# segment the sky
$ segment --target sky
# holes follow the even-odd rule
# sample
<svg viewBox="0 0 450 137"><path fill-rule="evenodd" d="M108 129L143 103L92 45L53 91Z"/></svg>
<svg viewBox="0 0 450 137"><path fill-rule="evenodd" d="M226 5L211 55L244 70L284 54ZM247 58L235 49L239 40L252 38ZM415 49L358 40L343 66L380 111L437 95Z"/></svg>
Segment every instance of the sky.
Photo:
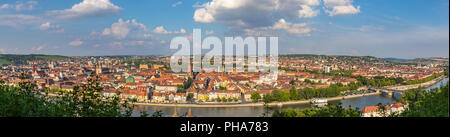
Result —
<svg viewBox="0 0 450 137"><path fill-rule="evenodd" d="M214 36L224 39L224 37L279 37L279 54L310 54L390 57L409 59L423 57L449 57L449 0L294 0L121 0L0 0L0 54L42 54L74 56L133 55L170 55L177 51L169 48L172 38L182 36L192 39L192 33L194 28L202 29L202 37Z"/></svg>

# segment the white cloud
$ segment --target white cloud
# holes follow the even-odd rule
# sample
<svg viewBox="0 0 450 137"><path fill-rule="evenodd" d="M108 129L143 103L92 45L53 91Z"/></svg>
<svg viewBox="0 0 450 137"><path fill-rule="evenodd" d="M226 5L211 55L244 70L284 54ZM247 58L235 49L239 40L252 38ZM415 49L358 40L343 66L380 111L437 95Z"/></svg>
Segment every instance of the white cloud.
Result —
<svg viewBox="0 0 450 137"><path fill-rule="evenodd" d="M281 19L271 27L271 29L276 30L283 30L289 33L290 34L298 35L302 35L309 36L313 29L305 27L309 24L306 23L296 24L288 22L284 19Z"/></svg>
<svg viewBox="0 0 450 137"><path fill-rule="evenodd" d="M229 20L235 22L243 22L242 24L250 25L258 21L267 22L268 19L271 19L267 16L272 14L270 13L275 13L280 14L284 17L292 18L292 19L304 17L312 17L317 15L318 11L312 9L311 7L320 5L320 0L244 0L246 1L238 0L212 0L212 1L196 7L201 7L195 11L194 16L194 20L198 22L204 23L221 22Z"/></svg>
<svg viewBox="0 0 450 137"><path fill-rule="evenodd" d="M52 11L48 12L50 14L62 19L76 19L90 17L101 17L106 16L115 15L122 9L109 1L111 0L83 0L82 2L74 5L71 9L59 10Z"/></svg>
<svg viewBox="0 0 450 137"><path fill-rule="evenodd" d="M48 22L41 24L41 26L39 28L39 29L44 31L45 30L50 30L52 32L60 33L64 32L64 29L59 25L54 25L49 22Z"/></svg>
<svg viewBox="0 0 450 137"><path fill-rule="evenodd" d="M28 2L17 1L16 4L4 4L0 6L0 9L13 9L17 11L23 11L30 10L34 10L36 4L37 6L38 2L36 1L26 1Z"/></svg>
<svg viewBox="0 0 450 137"><path fill-rule="evenodd" d="M184 2L181 1L179 1L177 2L173 4L172 3L172 7L177 7L177 6L182 4Z"/></svg>
<svg viewBox="0 0 450 137"><path fill-rule="evenodd" d="M208 31L210 30L206 30L205 33L206 35L210 35L216 33L212 30Z"/></svg>
<svg viewBox="0 0 450 137"><path fill-rule="evenodd" d="M0 9L7 9L11 7L9 4L2 4L4 5L0 6Z"/></svg>
<svg viewBox="0 0 450 137"><path fill-rule="evenodd" d="M302 9L298 11L298 14L299 18L310 18L314 17L318 15L320 11L318 10L314 10L309 6L305 5L301 5Z"/></svg>
<svg viewBox="0 0 450 137"><path fill-rule="evenodd" d="M224 23L231 30L237 31L244 30L246 31L264 28L271 27L281 19L297 20L303 18L311 18L317 16L320 11L314 8L320 5L320 0L211 0L213 1L202 4L197 4L197 8L193 17L195 22L206 23L217 23L215 22Z"/></svg>
<svg viewBox="0 0 450 137"><path fill-rule="evenodd" d="M320 11L313 8L320 5L320 1L318 0L279 0L274 2L276 3L275 7L275 10L279 12L281 12L280 13L282 17L281 18L295 19L302 18L311 18L317 16Z"/></svg>
<svg viewBox="0 0 450 137"><path fill-rule="evenodd" d="M141 39L157 39L157 37L151 34L141 34L136 36L138 37L136 38Z"/></svg>
<svg viewBox="0 0 450 137"><path fill-rule="evenodd" d="M34 47L33 46L31 50L34 51L40 51L45 48L45 45L41 45L41 46Z"/></svg>
<svg viewBox="0 0 450 137"><path fill-rule="evenodd" d="M80 40L76 40L71 42L68 44L71 46L79 46L84 44L84 42Z"/></svg>
<svg viewBox="0 0 450 137"><path fill-rule="evenodd" d="M39 24L42 20L42 18L40 17L30 15L18 14L3 14L5 15L0 15L0 25L8 26L13 27L19 27L25 25Z"/></svg>
<svg viewBox="0 0 450 137"><path fill-rule="evenodd" d="M124 21L121 19L119 19L118 22L112 24L111 27L112 28L108 28L104 29L103 33L101 34L106 35L110 35L115 37L119 39L123 39L127 37L130 32L139 30L146 31L147 29L147 27L143 24L139 23L134 19L130 21L131 20Z"/></svg>
<svg viewBox="0 0 450 137"><path fill-rule="evenodd" d="M45 23L40 26L40 30L45 30L50 29L52 25L51 24L50 22L47 22Z"/></svg>
<svg viewBox="0 0 450 137"><path fill-rule="evenodd" d="M109 43L109 45L114 46L116 46L120 48L120 49L124 49L125 47L123 46L150 46L155 44L151 41L135 40L131 40L133 41L116 41Z"/></svg>
<svg viewBox="0 0 450 137"><path fill-rule="evenodd" d="M138 40L134 41L131 41L125 42L125 45L128 46L142 46L149 45L153 45L153 42L149 41Z"/></svg>
<svg viewBox="0 0 450 137"><path fill-rule="evenodd" d="M186 32L186 30L185 29L181 29L178 31L170 31L166 30L163 26L160 26L156 27L153 31L154 33L161 34L185 34Z"/></svg>
<svg viewBox="0 0 450 137"><path fill-rule="evenodd" d="M368 25L364 25L360 27L359 30L363 32L370 31L375 31L384 30L384 26L378 26Z"/></svg>
<svg viewBox="0 0 450 137"><path fill-rule="evenodd" d="M302 23L298 24L289 22L284 19L281 19L273 25L268 27L264 27L252 29L245 29L246 35L250 35L267 36L271 36L269 32L270 31L272 31L281 30L293 35L300 36L310 36L311 34L314 30L313 28L309 28L307 23Z"/></svg>
<svg viewBox="0 0 450 137"><path fill-rule="evenodd" d="M314 29L309 27L303 23L293 22L288 22L285 20L295 21L306 18L312 18L319 15L320 11L321 0L212 0L203 4L197 3L192 7L197 8L194 13L193 19L197 22L202 23L222 23L227 26L231 33L238 34L242 33L249 34L256 33L264 35L269 34L268 30L281 30L293 35L304 36L309 36ZM353 6L353 0L323 0L324 11L330 16L356 14L360 12L360 6Z"/></svg>
<svg viewBox="0 0 450 137"><path fill-rule="evenodd" d="M360 12L360 6L356 6L356 7L352 4L353 2L353 0L324 0L324 4L327 9L325 12L331 16L344 15L352 14L356 14Z"/></svg>
<svg viewBox="0 0 450 137"><path fill-rule="evenodd" d="M161 39L160 44L167 44L167 41L166 40L162 40Z"/></svg>
<svg viewBox="0 0 450 137"><path fill-rule="evenodd" d="M193 5L191 6L194 8L200 8L205 7L200 3L202 2L198 1Z"/></svg>

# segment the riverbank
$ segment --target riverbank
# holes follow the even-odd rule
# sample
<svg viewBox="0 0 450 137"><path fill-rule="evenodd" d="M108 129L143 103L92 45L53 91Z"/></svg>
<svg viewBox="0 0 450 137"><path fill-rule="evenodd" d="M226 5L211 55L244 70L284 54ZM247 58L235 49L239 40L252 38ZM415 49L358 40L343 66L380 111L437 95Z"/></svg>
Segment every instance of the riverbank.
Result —
<svg viewBox="0 0 450 137"><path fill-rule="evenodd" d="M264 109L263 104L252 106L247 104L248 107L239 107L235 106L231 107L216 107L218 108L204 106L198 107L189 107L182 105L185 107L177 106L178 107L170 106L166 107L162 106L152 106L140 105L136 106L134 113L136 117L140 116L141 111L147 111L148 114L152 114L159 111L165 116L169 117L176 112L180 115L184 115L189 113L189 109L194 117L259 117L265 114L269 113L269 117L274 110L291 109L301 109L310 108L314 105L310 105L308 101L297 101L295 102L286 102L281 107L277 106L277 103L273 103L271 109ZM385 104L397 101L394 98L388 97L380 95L373 94L371 95L367 94L363 96L361 95L344 97L345 99L341 96L328 101L328 104L333 105L341 104L345 108L351 107L354 108L359 108L361 109L368 106L375 106L380 103ZM439 87L445 83L447 83L442 81L432 86ZM448 79L444 79L444 81L448 81Z"/></svg>
<svg viewBox="0 0 450 137"><path fill-rule="evenodd" d="M177 107L198 108L225 108L244 107L263 107L265 103L256 103L234 104L167 104L145 103L133 103L136 105L146 106L165 107ZM421 87L428 87L433 85L441 81L447 77L443 76L430 81L425 83L424 83L412 85L403 85L387 87L388 89L401 90L407 90L416 88ZM335 101L348 99L357 98L368 96L380 95L382 93L380 92L374 92L374 93L346 96L342 96L327 98L328 101ZM284 102L268 103L267 105L272 107L275 106L292 105L305 104L309 104L311 100L302 100L300 101L292 101Z"/></svg>
<svg viewBox="0 0 450 137"><path fill-rule="evenodd" d="M265 103L256 103L236 104L165 104L145 103L134 103L135 105L148 106L167 107L180 107L199 108L224 108L243 107L263 107ZM326 99L329 101L334 101L348 99L361 97L368 96L379 95L382 93L380 92L374 92L376 93L363 94L359 95L345 96L341 96L329 98ZM267 103L267 105L272 107L274 106L287 105L310 104L310 100L302 100L300 101L295 101L281 102Z"/></svg>
<svg viewBox="0 0 450 137"><path fill-rule="evenodd" d="M405 91L418 88L420 87L425 88L429 87L445 79L446 77L447 76L442 76L440 77L435 79L427 82L418 84L410 85L401 85L386 87L386 89L395 90L401 90Z"/></svg>

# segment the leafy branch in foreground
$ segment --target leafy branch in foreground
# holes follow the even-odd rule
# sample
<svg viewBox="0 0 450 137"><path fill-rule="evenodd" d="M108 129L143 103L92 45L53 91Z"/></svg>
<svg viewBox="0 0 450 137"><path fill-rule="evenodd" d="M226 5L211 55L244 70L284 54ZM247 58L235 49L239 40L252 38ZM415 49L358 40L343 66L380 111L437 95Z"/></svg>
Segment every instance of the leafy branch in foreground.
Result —
<svg viewBox="0 0 450 137"><path fill-rule="evenodd" d="M325 107L319 108L314 108L316 107L304 109L285 109L280 111L276 110L272 115L272 117L361 117L361 112L357 109L359 108L353 109L351 107L345 108L343 108L340 103L339 105L330 105Z"/></svg>
<svg viewBox="0 0 450 137"><path fill-rule="evenodd" d="M86 84L74 87L73 91L60 92L56 95L52 95L47 92L39 92L36 88L36 84L29 82L22 82L17 86L11 86L5 85L3 81L0 81L0 117L131 117L134 107L131 103L126 100L121 100L119 92L117 95L108 97L102 96L103 89L100 85L96 76L91 76ZM147 116L146 112L141 114Z"/></svg>
<svg viewBox="0 0 450 137"><path fill-rule="evenodd" d="M402 113L397 116L406 117L449 117L449 84L448 81L446 85L439 88L436 88L429 91L420 88L418 89L414 89L407 92L405 94L400 100L401 101L407 102L409 105L407 109Z"/></svg>
<svg viewBox="0 0 450 137"><path fill-rule="evenodd" d="M103 87L101 87L97 76L93 76L88 79L87 83L80 86L76 86L73 91L63 92L58 93L59 96L51 97L56 104L63 109L72 108L64 111L63 116L67 116L86 117L130 117L135 106L130 104L127 100L123 100L119 97L120 93L114 96L108 96L106 97L102 95Z"/></svg>

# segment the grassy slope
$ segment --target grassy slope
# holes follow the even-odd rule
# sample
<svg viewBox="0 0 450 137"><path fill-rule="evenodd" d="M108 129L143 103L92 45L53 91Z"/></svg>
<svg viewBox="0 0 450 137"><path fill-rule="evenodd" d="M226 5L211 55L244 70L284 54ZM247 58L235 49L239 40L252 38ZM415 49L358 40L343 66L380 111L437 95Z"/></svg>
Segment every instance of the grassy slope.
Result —
<svg viewBox="0 0 450 137"><path fill-rule="evenodd" d="M11 55L7 54L9 55L0 55L0 63L5 64L10 64L21 63L32 60L61 60L69 58L64 56L46 55Z"/></svg>

